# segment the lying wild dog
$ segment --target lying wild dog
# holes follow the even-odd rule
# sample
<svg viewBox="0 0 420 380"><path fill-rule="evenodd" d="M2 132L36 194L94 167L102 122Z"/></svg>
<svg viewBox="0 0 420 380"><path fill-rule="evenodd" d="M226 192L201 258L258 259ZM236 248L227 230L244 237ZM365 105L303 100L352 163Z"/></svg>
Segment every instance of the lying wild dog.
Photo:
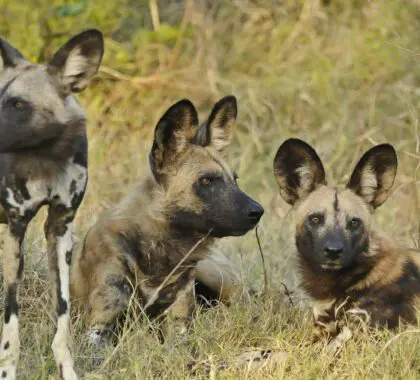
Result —
<svg viewBox="0 0 420 380"><path fill-rule="evenodd" d="M360 319L373 325L384 325L394 329L401 321L412 322L416 321L416 310L420 305L420 252L398 246L390 239L381 235L373 226L372 212L385 201L393 184L397 169L397 156L392 146L387 144L378 145L364 154L356 166L346 187L327 186L324 169L319 157L312 147L300 140L290 139L281 145L274 159L274 173L284 200L294 206L296 215L296 233L295 237L304 289L313 300L313 311L315 320L314 339L326 332L332 335L337 334L344 322L341 318Z"/></svg>
<svg viewBox="0 0 420 380"><path fill-rule="evenodd" d="M84 310L90 338L101 345L106 343L105 334L127 310L131 297L135 298L149 317L154 318L170 313L179 320L183 329L194 308L194 280L199 279L211 290L221 290L222 297L229 297L231 290L231 273L224 277L224 263L218 260L224 256L210 257L209 265L200 264L196 272L197 263L208 255L215 239L227 236L240 236L256 226L264 211L262 207L240 190L236 182L236 175L227 165L220 152L229 145L237 112L236 100L232 95L222 99L215 105L207 122L198 128L197 112L189 100L182 100L168 109L155 128L154 141L149 157L151 171L132 192L113 209L104 215L87 233L82 250L76 255L72 269L72 297Z"/></svg>
<svg viewBox="0 0 420 380"><path fill-rule="evenodd" d="M45 225L51 281L53 285L53 298L57 314L57 328L52 347L61 379L77 379L69 346L69 272L72 255L72 222L83 198L87 181L87 152L86 119L83 110L72 94L83 90L98 69L104 50L102 34L96 30L88 30L72 38L58 50L46 65L30 64L21 53L4 40L0 39L0 223L8 223L3 252L3 273L5 301L4 320L0 350L0 378L5 379L15 379L20 347L18 321L18 301L19 285L22 279L24 258L23 241L28 224L43 205L48 205L48 217Z"/></svg>

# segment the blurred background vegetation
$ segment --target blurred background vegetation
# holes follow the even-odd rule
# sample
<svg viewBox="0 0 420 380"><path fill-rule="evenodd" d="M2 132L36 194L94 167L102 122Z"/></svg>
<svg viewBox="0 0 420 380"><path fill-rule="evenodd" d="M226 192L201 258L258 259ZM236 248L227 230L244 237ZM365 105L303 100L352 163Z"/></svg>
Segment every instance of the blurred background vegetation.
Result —
<svg viewBox="0 0 420 380"><path fill-rule="evenodd" d="M243 186L255 187L255 193L268 191L272 196L276 191L271 173L271 158L282 140L293 135L312 142L321 154L334 178L344 180L349 174L349 168L364 150L373 144L387 141L393 143L400 153L402 183L415 177L414 169L419 163L419 133L417 129L419 93L420 10L418 1L381 0L373 1L339 0L231 0L154 0L76 1L34 0L21 2L0 0L0 34L9 40L33 61L45 61L70 36L88 27L97 27L105 34L106 50L103 65L95 81L80 98L89 115L89 133L94 146L91 152L92 166L102 171L102 177L97 179L101 185L113 180L115 186L99 186L94 196L106 202L113 202L126 192L127 174L141 175L135 169L143 158L148 147L155 123L170 104L184 97L191 99L202 112L202 119L217 99L227 94L236 94L239 104L239 118L230 160L241 173Z"/></svg>
<svg viewBox="0 0 420 380"><path fill-rule="evenodd" d="M420 1L416 0L156 0L72 1L46 0L0 0L0 33L34 62L43 62L72 35L90 27L99 28L105 35L106 51L102 67L92 84L78 97L87 111L90 146L90 179L87 193L76 222L77 235L82 236L102 211L115 204L147 170L147 157L155 124L169 106L182 98L190 98L200 111L201 122L207 117L213 104L222 96L233 94L238 98L239 112L233 144L228 154L228 161L240 175L240 186L264 205L266 213L261 223L261 240L269 267L272 289L283 293L282 280L292 289L296 288L295 270L291 264L293 257L293 241L290 229L289 207L280 199L272 173L272 159L281 142L292 136L301 138L314 145L321 157L332 180L344 183L363 152L375 144L389 142L396 147L399 157L399 172L392 196L377 212L377 221L387 232L411 246L418 246L420 210L420 131L419 127L420 83ZM225 248L235 254L243 253L244 267L251 287L262 289L262 270L254 235L250 233L243 239L226 239ZM46 261L41 223L32 228L28 243L30 279L41 263ZM400 354L377 364L378 371L391 374L403 365ZM38 279L39 298L28 292L26 302L44 302L46 298L46 281ZM263 325L262 330L269 335L276 335L275 327ZM353 369L353 359L349 358L344 372ZM33 321L45 318L43 313L30 316ZM319 373L319 367L314 363L313 374ZM373 344L367 351L376 352ZM239 329L244 334L246 324Z"/></svg>

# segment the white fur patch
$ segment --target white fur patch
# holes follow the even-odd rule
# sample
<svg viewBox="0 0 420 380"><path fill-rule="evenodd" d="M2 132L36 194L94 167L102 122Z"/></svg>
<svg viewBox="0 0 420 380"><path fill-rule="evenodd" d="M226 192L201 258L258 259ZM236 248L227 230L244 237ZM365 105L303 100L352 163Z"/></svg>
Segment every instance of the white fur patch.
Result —
<svg viewBox="0 0 420 380"><path fill-rule="evenodd" d="M352 335L353 335L350 329L346 326L344 326L339 334L327 345L326 350L328 354L332 355L337 354L348 340L351 339Z"/></svg>
<svg viewBox="0 0 420 380"><path fill-rule="evenodd" d="M26 185L30 198L27 200L23 200L23 203L19 203L10 189L7 189L8 195L7 202L11 205L19 210L19 213L22 217L27 209L32 209L44 201L58 197L61 203L67 207L71 207L71 202L73 197L81 194L85 188L87 180L87 169L84 167L73 163L69 161L69 162L65 169L53 182L53 187L49 189L49 187L46 181L40 180L28 181ZM70 188L73 180L74 182L74 193L70 195ZM49 190L51 191L48 197Z"/></svg>
<svg viewBox="0 0 420 380"><path fill-rule="evenodd" d="M66 261L66 253L72 249L72 233L71 229L72 223L68 223L66 226L66 231L63 236L57 236L57 245L58 265L60 278L60 282L61 288L60 290L62 299L66 301L69 307L69 274L70 268Z"/></svg>
<svg viewBox="0 0 420 380"><path fill-rule="evenodd" d="M365 200L369 203L373 201L377 191L378 185L378 180L376 175L373 171L371 167L368 166L362 170L361 175L361 182L360 180L361 188L361 194Z"/></svg>
<svg viewBox="0 0 420 380"><path fill-rule="evenodd" d="M91 78L96 72L98 68L101 58L99 51L96 56L87 56L82 54L80 47L75 47L69 54L65 63L62 80L65 84L70 85L71 89L80 91L86 87Z"/></svg>
<svg viewBox="0 0 420 380"><path fill-rule="evenodd" d="M227 126L226 128L214 127L211 130L211 144L213 148L219 151L222 151L230 144L231 140L231 131L229 127Z"/></svg>
<svg viewBox="0 0 420 380"><path fill-rule="evenodd" d="M3 363L0 367L0 377L9 380L14 380L16 377L16 369L19 357L20 347L19 335L18 318L15 314L12 314L10 318L9 323L4 323L3 327L0 351L0 363ZM3 372L7 372L7 376L3 377ZM9 346L5 349L6 345Z"/></svg>
<svg viewBox="0 0 420 380"><path fill-rule="evenodd" d="M26 183L27 188L30 196L30 200L24 200L23 203L19 203L16 199L12 191L8 188L6 189L8 194L7 201L10 205L18 209L21 216L24 216L25 211L32 209L39 204L45 200L46 191L46 187L44 181L37 180Z"/></svg>
<svg viewBox="0 0 420 380"><path fill-rule="evenodd" d="M75 164L70 164L57 180L54 188L53 189L51 197L58 195L60 197L61 201L66 207L70 207L73 196L82 194L86 186L87 178L87 170L85 167ZM70 194L70 187L73 180L75 181L75 190L73 194Z"/></svg>
<svg viewBox="0 0 420 380"><path fill-rule="evenodd" d="M185 130L183 129L178 130L174 131L175 146L175 150L178 152L180 152L185 148L187 143L187 139L185 134Z"/></svg>
<svg viewBox="0 0 420 380"><path fill-rule="evenodd" d="M75 47L70 53L66 61L64 71L64 76L76 76L84 72L86 69L88 65L88 61L87 57L81 54L81 51L79 47Z"/></svg>
<svg viewBox="0 0 420 380"><path fill-rule="evenodd" d="M72 249L72 238L71 223L66 224L66 231L63 236L57 236L57 244L58 266L60 282L60 291L61 297L67 304L67 310L65 314L59 316L57 322L57 330L53 342L52 347L57 366L62 368L63 374L63 379L68 380L78 379L73 367L73 362L69 347L69 317L70 313L69 278L69 274L70 268L66 261L66 253Z"/></svg>
<svg viewBox="0 0 420 380"><path fill-rule="evenodd" d="M62 368L62 378L65 380L78 380L78 377L75 372L72 357L68 346L69 340L69 314L65 314L58 317L57 322L57 330L52 344L52 348L54 355L58 368Z"/></svg>
<svg viewBox="0 0 420 380"><path fill-rule="evenodd" d="M288 358L288 353L281 351L261 350L252 351L246 352L238 356L235 361L235 367L240 368L247 367L247 370L257 370L267 366L270 367L277 367L284 366Z"/></svg>
<svg viewBox="0 0 420 380"><path fill-rule="evenodd" d="M367 310L356 307L346 311L346 313L356 317L367 324L369 324L371 317Z"/></svg>
<svg viewBox="0 0 420 380"><path fill-rule="evenodd" d="M90 344L96 349L104 349L107 345L107 341L104 337L102 333L102 329L98 327L94 327L92 328L87 331L86 336Z"/></svg>
<svg viewBox="0 0 420 380"><path fill-rule="evenodd" d="M307 196L309 191L311 188L314 181L312 169L310 165L303 165L297 168L296 167L296 172L298 175L300 179L300 188L298 189L299 197L299 198L303 198Z"/></svg>
<svg viewBox="0 0 420 380"><path fill-rule="evenodd" d="M222 300L230 300L235 294L240 287L241 281L237 268L232 261L232 260L219 250L212 250L210 254L202 260L197 263L196 279L212 290L220 294Z"/></svg>

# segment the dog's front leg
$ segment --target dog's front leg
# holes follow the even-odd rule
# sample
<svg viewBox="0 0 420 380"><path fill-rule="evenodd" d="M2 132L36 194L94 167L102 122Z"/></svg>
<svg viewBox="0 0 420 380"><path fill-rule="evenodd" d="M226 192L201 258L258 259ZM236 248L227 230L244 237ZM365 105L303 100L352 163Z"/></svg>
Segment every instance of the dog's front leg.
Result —
<svg viewBox="0 0 420 380"><path fill-rule="evenodd" d="M194 285L194 278L188 282L184 288L179 291L176 299L168 311L169 318L173 320L175 324L175 330L178 335L183 335L187 332L191 319L193 313L195 308Z"/></svg>
<svg viewBox="0 0 420 380"><path fill-rule="evenodd" d="M53 290L53 299L57 315L57 326L56 333L53 340L52 347L54 355L61 378L65 380L74 380L78 378L74 370L74 365L69 346L70 329L69 331L70 307L69 284L70 267L72 255L72 224L75 212L74 210L63 206L50 206L48 217L45 226L45 233L47 241L50 273Z"/></svg>
<svg viewBox="0 0 420 380"><path fill-rule="evenodd" d="M339 333L339 329L338 322L335 317L334 308L336 301L335 299L329 299L325 300L317 300L312 302L314 319L314 325L312 331L312 339L314 342L326 337L330 338L334 337Z"/></svg>
<svg viewBox="0 0 420 380"><path fill-rule="evenodd" d="M24 264L24 256L22 248L22 244L27 226L31 218L20 217L19 210L9 209L9 222L8 231L5 237L4 252L4 262L3 267L5 303L4 314L4 322L0 350L0 377L3 379L15 380L16 376L16 369L19 357L20 345L19 337L18 306L18 300L19 286L22 277ZM28 215L33 213L25 213Z"/></svg>

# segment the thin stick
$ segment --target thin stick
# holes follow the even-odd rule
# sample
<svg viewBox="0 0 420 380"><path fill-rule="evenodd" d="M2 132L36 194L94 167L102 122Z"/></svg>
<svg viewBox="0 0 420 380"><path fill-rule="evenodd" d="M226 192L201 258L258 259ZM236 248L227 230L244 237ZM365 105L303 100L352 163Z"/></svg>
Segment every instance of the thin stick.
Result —
<svg viewBox="0 0 420 380"><path fill-rule="evenodd" d="M156 0L149 0L149 7L151 15L152 20L153 28L155 31L159 30L160 26L160 22L159 11L158 5Z"/></svg>
<svg viewBox="0 0 420 380"><path fill-rule="evenodd" d="M162 81L162 74L157 75L152 75L144 77L138 76L132 76L126 75L114 69L104 66L100 66L99 72L106 74L113 79L130 82L137 85L145 85L158 83Z"/></svg>
<svg viewBox="0 0 420 380"><path fill-rule="evenodd" d="M264 294L267 295L268 293L268 276L265 264L265 260L261 245L259 238L258 231L258 225L255 230L256 237L260 253L263 267L264 281Z"/></svg>
<svg viewBox="0 0 420 380"><path fill-rule="evenodd" d="M284 288L285 289L285 293L287 296L292 307L294 307L294 304L292 299L291 296L292 293L291 293L286 285L282 282L281 283L281 284Z"/></svg>

